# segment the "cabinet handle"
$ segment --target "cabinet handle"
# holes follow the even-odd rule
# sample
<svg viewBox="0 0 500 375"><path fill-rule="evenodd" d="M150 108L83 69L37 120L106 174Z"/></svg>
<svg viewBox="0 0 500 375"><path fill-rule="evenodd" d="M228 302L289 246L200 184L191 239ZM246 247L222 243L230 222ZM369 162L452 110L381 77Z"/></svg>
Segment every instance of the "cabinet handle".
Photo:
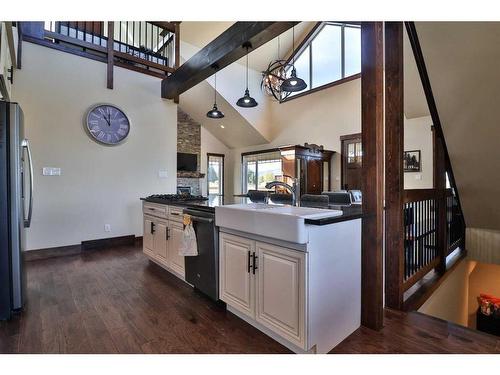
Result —
<svg viewBox="0 0 500 375"><path fill-rule="evenodd" d="M255 274L255 270L258 269L257 264L256 266L256 261L258 257L258 256L255 255L255 251L252 256L253 260L253 267L252 265L253 270L253 274Z"/></svg>
<svg viewBox="0 0 500 375"><path fill-rule="evenodd" d="M171 212L171 215L180 216L180 213L175 212Z"/></svg>
<svg viewBox="0 0 500 375"><path fill-rule="evenodd" d="M251 265L251 253L252 252L248 251L248 265L247 272L250 273Z"/></svg>
<svg viewBox="0 0 500 375"><path fill-rule="evenodd" d="M151 234L154 234L155 232L155 223L151 222L150 231Z"/></svg>
<svg viewBox="0 0 500 375"><path fill-rule="evenodd" d="M170 228L167 227L166 230L166 239L169 240L170 238Z"/></svg>

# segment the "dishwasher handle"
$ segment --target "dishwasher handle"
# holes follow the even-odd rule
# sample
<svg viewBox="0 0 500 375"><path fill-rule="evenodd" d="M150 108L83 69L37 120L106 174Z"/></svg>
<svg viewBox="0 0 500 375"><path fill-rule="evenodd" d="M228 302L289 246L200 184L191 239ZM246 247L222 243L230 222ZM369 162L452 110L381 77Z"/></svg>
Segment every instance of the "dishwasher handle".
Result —
<svg viewBox="0 0 500 375"><path fill-rule="evenodd" d="M194 222L208 223L210 224L214 222L214 219L212 218L208 218L193 216L191 216L191 220Z"/></svg>

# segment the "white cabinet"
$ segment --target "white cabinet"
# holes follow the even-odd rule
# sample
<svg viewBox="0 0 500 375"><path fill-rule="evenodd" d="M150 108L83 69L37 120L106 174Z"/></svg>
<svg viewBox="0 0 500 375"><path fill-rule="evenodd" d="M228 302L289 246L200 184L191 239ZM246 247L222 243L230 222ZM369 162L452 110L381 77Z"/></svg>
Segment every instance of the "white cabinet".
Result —
<svg viewBox="0 0 500 375"><path fill-rule="evenodd" d="M169 235L168 248L167 265L179 274L184 277L185 273L185 264L184 256L179 255L179 249L181 240L183 233L184 228L183 223L173 221L169 221L168 232Z"/></svg>
<svg viewBox="0 0 500 375"><path fill-rule="evenodd" d="M164 263L168 261L168 249L169 245L168 238L168 226L167 222L157 220L154 224L154 252L156 256L159 261Z"/></svg>
<svg viewBox="0 0 500 375"><path fill-rule="evenodd" d="M305 253L260 242L256 242L256 253L258 257L256 276L257 297L256 320L263 325L300 347L304 347L305 336L304 332L305 324Z"/></svg>
<svg viewBox="0 0 500 375"><path fill-rule="evenodd" d="M143 220L143 250L144 254L165 268L166 268L182 278L185 278L184 256L179 255L179 248L184 227L182 221L182 208L148 203L144 203L143 208L144 217ZM172 212L168 211L172 208Z"/></svg>
<svg viewBox="0 0 500 375"><path fill-rule="evenodd" d="M144 223L143 228L143 251L148 255L154 255L154 223L155 219L151 217L147 216L144 216L143 223Z"/></svg>
<svg viewBox="0 0 500 375"><path fill-rule="evenodd" d="M306 344L305 339L305 306L306 302L305 289L306 253L260 242L238 236L222 233L220 237L220 298L230 306L282 337L301 348L305 349Z"/></svg>
<svg viewBox="0 0 500 375"><path fill-rule="evenodd" d="M220 282L220 299L251 318L255 318L255 285L252 266L252 257L255 252L255 241L223 233L220 236L219 256L220 258L220 268L219 272Z"/></svg>

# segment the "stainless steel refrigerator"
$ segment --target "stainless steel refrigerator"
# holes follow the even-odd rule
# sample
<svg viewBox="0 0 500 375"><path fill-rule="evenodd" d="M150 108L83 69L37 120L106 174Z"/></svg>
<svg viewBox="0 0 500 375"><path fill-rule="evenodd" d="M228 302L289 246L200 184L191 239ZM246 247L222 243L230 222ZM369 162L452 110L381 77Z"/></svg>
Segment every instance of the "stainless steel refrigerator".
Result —
<svg viewBox="0 0 500 375"><path fill-rule="evenodd" d="M0 320L9 319L13 312L21 310L25 302L25 293L26 279L23 267L23 254L25 247L25 228L29 227L31 223L33 200L33 166L29 142L24 136L23 113L18 104L0 101Z"/></svg>

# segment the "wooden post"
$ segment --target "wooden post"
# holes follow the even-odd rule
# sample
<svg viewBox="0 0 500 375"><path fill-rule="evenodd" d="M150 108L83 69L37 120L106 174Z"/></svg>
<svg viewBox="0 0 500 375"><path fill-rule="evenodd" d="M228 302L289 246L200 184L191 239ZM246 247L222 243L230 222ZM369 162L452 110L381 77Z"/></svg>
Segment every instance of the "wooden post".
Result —
<svg viewBox="0 0 500 375"><path fill-rule="evenodd" d="M363 211L362 228L362 293L361 324L367 327L378 330L383 327L383 295L382 291L383 269L382 253L383 237L383 154L383 145L384 141L383 132L383 84L383 22L361 22L361 92L362 114L362 141L363 149L362 172Z"/></svg>
<svg viewBox="0 0 500 375"><path fill-rule="evenodd" d="M385 293L386 305L391 308L401 310L403 306L404 242L403 192L404 188L403 160L404 146L404 111L403 35L403 22L385 22L385 29L385 158L385 235Z"/></svg>
<svg viewBox="0 0 500 375"><path fill-rule="evenodd" d="M440 257L439 264L436 268L437 273L444 274L446 271L446 263L447 243L446 239L447 225L447 221L446 217L447 211L445 190L446 192L446 180L445 176L446 172L445 161L445 152L443 140L437 132L434 137L435 161L434 169L435 167L435 180L434 184L438 194L437 221L437 251Z"/></svg>
<svg viewBox="0 0 500 375"><path fill-rule="evenodd" d="M107 53L107 89L113 89L113 79L114 57L114 21L108 21L108 30Z"/></svg>

